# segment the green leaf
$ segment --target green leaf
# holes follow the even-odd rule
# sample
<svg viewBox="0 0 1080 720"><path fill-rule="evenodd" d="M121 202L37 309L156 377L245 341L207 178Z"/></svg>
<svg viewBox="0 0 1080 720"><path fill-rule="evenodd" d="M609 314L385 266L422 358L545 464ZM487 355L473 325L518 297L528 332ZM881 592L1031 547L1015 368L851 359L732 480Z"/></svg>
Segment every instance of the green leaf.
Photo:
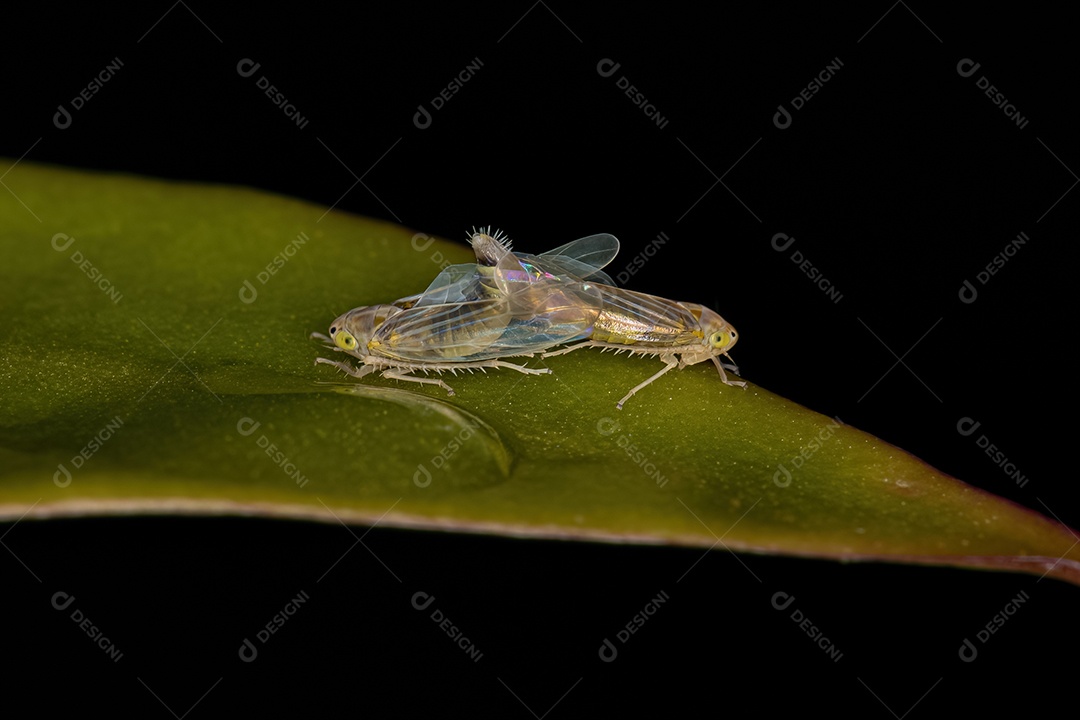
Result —
<svg viewBox="0 0 1080 720"><path fill-rule="evenodd" d="M617 411L614 402L658 367L654 360L583 351L544 361L555 374L529 377L509 370L444 377L458 393L374 377L356 381L313 360L329 351L307 338L350 307L388 301L423 289L443 263L470 261L469 249L382 223L255 191L2 163L12 195L0 207L0 236L4 257L0 287L5 319L0 366L5 401L0 409L0 518L118 513L236 513L540 537L691 545L844 559L928 563L1030 572L1080 583L1080 555L1070 529L943 474L894 446L751 385L745 390L724 385L708 363L669 373Z"/></svg>

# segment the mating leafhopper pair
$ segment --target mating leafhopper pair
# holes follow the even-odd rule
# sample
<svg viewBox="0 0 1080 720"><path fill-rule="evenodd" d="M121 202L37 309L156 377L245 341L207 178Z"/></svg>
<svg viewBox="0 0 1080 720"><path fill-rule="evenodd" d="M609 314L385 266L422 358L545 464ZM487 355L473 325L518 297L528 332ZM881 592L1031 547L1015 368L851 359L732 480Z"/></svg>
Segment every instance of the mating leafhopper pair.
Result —
<svg viewBox="0 0 1080 720"><path fill-rule="evenodd" d="M314 332L313 337L327 341L334 350L347 353L363 361L358 368L347 362L318 358L316 362L332 365L358 378L379 370L387 378L438 385L452 395L453 391L442 379L413 376L416 371L437 372L507 367L528 374L549 374L549 368L531 368L505 361L501 358L540 355L547 358L587 346L658 357L665 367L629 391L616 405L620 409L629 398L673 368L682 368L711 359L725 384L744 387L744 382L729 380L719 356L727 357L738 337L733 327L715 312L699 304L679 302L616 287L602 269L618 254L619 241L609 233L586 237L539 255L511 252L508 240L497 233L473 232L469 238L478 262L451 266L444 269L424 292L392 303L355 308L335 319L327 336Z"/></svg>

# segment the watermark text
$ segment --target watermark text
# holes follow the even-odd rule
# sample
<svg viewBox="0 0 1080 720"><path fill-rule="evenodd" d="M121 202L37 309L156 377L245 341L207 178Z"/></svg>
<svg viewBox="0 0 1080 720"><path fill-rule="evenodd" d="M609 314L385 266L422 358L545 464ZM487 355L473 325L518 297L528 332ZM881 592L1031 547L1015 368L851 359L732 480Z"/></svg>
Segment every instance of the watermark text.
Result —
<svg viewBox="0 0 1080 720"><path fill-rule="evenodd" d="M119 429L123 424L123 420L117 416L106 422L102 429L95 434L80 451L69 460L70 465L77 470L82 468L104 445ZM71 484L73 477L72 473L64 463L60 463L53 477L54 484L58 487L65 488Z"/></svg>
<svg viewBox="0 0 1080 720"><path fill-rule="evenodd" d="M669 241L669 237L664 232L660 232L658 236L647 245L628 262L624 270L619 273L616 277L616 281L620 284L624 284L640 270L644 267L647 262L659 252L659 248L663 247Z"/></svg>
<svg viewBox="0 0 1080 720"><path fill-rule="evenodd" d="M303 589L299 594L289 600L279 612L274 614L272 618L256 633L256 637L260 644L266 644L272 636L278 632L298 611L301 606L308 602L310 597ZM253 662L258 656L258 647L249 638L245 637L238 650L238 655L243 662Z"/></svg>
<svg viewBox="0 0 1080 720"><path fill-rule="evenodd" d="M1029 122L1005 96L985 75L980 75L975 83L977 88L982 91L991 101L994 106L1000 108L1005 116L1011 120L1019 129L1025 129ZM969 58L963 58L958 63L956 68L959 75L964 78L972 77L982 65Z"/></svg>
<svg viewBox="0 0 1080 720"><path fill-rule="evenodd" d="M109 280L80 250L76 249L69 254L69 259L115 304L119 303L123 296ZM75 238L63 233L57 233L52 237L51 246L58 252L65 252L75 242Z"/></svg>
<svg viewBox="0 0 1080 720"><path fill-rule="evenodd" d="M790 613L790 618L799 628L803 632L835 662L839 662L844 653L826 636L822 630L812 623L803 611L796 607ZM771 602L774 608L781 611L785 611L794 604L796 597L784 591L778 591L772 597Z"/></svg>
<svg viewBox="0 0 1080 720"><path fill-rule="evenodd" d="M475 57L442 89L431 99L430 104L434 111L438 112L473 78L484 65L479 58ZM424 130L431 126L433 119L432 114L422 102L413 117L413 123L419 129Z"/></svg>
<svg viewBox="0 0 1080 720"><path fill-rule="evenodd" d="M806 276L836 305L843 299L843 294L825 277L821 270L812 264L810 260L806 258L800 250L793 250L789 258L799 269ZM795 237L782 233L776 233L771 240L771 245L776 252L784 253L795 243Z"/></svg>
<svg viewBox="0 0 1080 720"><path fill-rule="evenodd" d="M285 453L264 434L260 434L255 443L289 478L294 480L297 487L304 488L308 482L308 478L302 474L295 464L289 459ZM236 427L238 434L247 437L255 433L262 424L249 417L244 417L239 420Z"/></svg>
<svg viewBox="0 0 1080 720"><path fill-rule="evenodd" d="M1020 232L1013 240L1009 241L1003 249L992 258L990 262L986 264L984 269L978 272L976 276L979 283L984 286L990 282L991 278L997 274L1019 251L1030 239L1025 232ZM959 291L959 299L966 304L971 304L978 298L978 292L977 287L966 278Z"/></svg>
<svg viewBox="0 0 1080 720"><path fill-rule="evenodd" d="M645 625L670 598L666 591L662 590L659 594L648 601L641 610L632 617L615 635L620 644L624 644ZM611 662L615 660L618 654L618 647L608 637L604 639L597 653L603 662Z"/></svg>
<svg viewBox="0 0 1080 720"><path fill-rule="evenodd" d="M1010 599L1001 610L992 617L975 635L980 644L985 644L996 632L1002 628L1009 619L1030 599L1026 591L1021 591L1018 595ZM965 638L958 651L959 656L963 662L971 662L975 660L978 654L978 648L969 638Z"/></svg>
<svg viewBox="0 0 1080 720"><path fill-rule="evenodd" d="M799 111L836 75L843 64L839 57L835 57L802 89L791 99L791 106L795 111ZM773 117L773 122L776 127L782 130L789 128L793 122L792 113L781 103Z"/></svg>
<svg viewBox="0 0 1080 720"><path fill-rule="evenodd" d="M294 122L299 129L305 129L309 122L285 96L281 91L264 76L260 75L256 82L256 87L266 95L276 107L280 108L285 116ZM236 68L239 75L244 78L252 77L262 65L249 58L243 58L238 63Z"/></svg>
<svg viewBox="0 0 1080 720"><path fill-rule="evenodd" d="M641 109L644 115L649 119L660 129L665 129L670 122L665 116L661 115L653 103L624 75L620 75L616 82L616 87L631 100L632 104ZM597 65L597 72L601 77L606 78L613 76L622 65L609 58L602 58Z"/></svg>
<svg viewBox="0 0 1080 720"><path fill-rule="evenodd" d="M266 285L273 276L291 260L310 239L305 233L301 232L278 253L255 277L261 285ZM249 280L245 279L239 291L239 299L246 304L251 304L257 299L258 293L257 289Z"/></svg>
<svg viewBox="0 0 1080 720"><path fill-rule="evenodd" d="M76 607L71 611L70 618L90 639L93 643L103 650L108 657L114 662L119 662L123 654L104 633L101 629L97 627L83 611ZM75 597L64 591L59 591L52 596L51 603L54 608L59 611L65 611L75 603Z"/></svg>
<svg viewBox="0 0 1080 720"><path fill-rule="evenodd" d="M119 57L115 57L82 89L71 99L70 103L72 110L79 111L102 89L103 85L110 81L124 65ZM63 103L57 106L57 111L54 115L53 122L58 129L64 130L71 126L73 119L72 113Z"/></svg>
<svg viewBox="0 0 1080 720"><path fill-rule="evenodd" d="M1017 486L1022 488L1028 483L1028 479L1005 454L1002 450L992 443L985 434L980 433L975 442L995 464L1003 470L1007 476L1015 482ZM957 431L964 437L973 435L982 424L969 417L962 417L957 424Z"/></svg>
<svg viewBox="0 0 1080 720"><path fill-rule="evenodd" d="M444 612L436 607L430 614L430 619L474 662L479 662L484 655L461 630L446 616ZM411 603L414 608L419 611L425 611L434 604L436 597L420 590L412 596Z"/></svg>

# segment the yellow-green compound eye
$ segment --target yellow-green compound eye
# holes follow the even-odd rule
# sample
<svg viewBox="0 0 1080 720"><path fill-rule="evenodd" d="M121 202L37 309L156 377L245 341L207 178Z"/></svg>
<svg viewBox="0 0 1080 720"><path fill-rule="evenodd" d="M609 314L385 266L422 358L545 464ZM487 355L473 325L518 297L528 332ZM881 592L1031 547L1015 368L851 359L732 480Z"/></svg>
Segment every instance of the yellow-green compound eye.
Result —
<svg viewBox="0 0 1080 720"><path fill-rule="evenodd" d="M339 330L334 337L335 344L340 348L347 351L353 351L357 346L357 342L354 336L346 330Z"/></svg>
<svg viewBox="0 0 1080 720"><path fill-rule="evenodd" d="M722 349L727 347L734 343L736 336L737 338L735 331L726 330L713 333L710 337L709 343L713 348Z"/></svg>

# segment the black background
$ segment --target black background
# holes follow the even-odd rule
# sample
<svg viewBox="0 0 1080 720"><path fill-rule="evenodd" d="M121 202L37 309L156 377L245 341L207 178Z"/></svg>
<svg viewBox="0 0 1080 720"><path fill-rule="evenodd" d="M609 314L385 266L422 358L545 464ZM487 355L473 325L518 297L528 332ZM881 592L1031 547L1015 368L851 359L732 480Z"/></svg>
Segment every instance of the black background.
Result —
<svg viewBox="0 0 1080 720"><path fill-rule="evenodd" d="M614 275L663 231L669 239L626 284L631 288L711 305L734 323L743 337L735 353L746 379L879 436L980 487L1080 528L1073 457L1072 372L1062 338L1071 327L1077 192L1075 23L1033 3L994 10L971 2L943 11L926 4L656 6L528 4L485 7L449 3L228 9L198 4L147 4L135 11L8 9L2 154L35 162L258 187L459 240L471 226L492 224L509 232L517 248L537 252L591 233L611 232L623 242ZM428 713L563 717L645 711L776 714L814 709L876 717L1041 708L1073 680L1074 667L1056 656L1077 642L1076 587L1032 576L875 564L860 565L682 549L528 541L375 528L360 546L343 526L234 519L138 518L4 525L5 684L9 700L30 700L53 714L92 708L151 717L268 712ZM124 654L115 664L48 601L64 590ZM955 426L971 416L1030 481L1021 488ZM484 655L475 663L409 600L423 590ZM1022 591L1031 599L966 664L959 647ZM245 664L237 650L301 591L311 599ZM671 599L605 664L597 650L661 591ZM121 69L59 130L53 115L117 57ZM1021 231L1031 239L985 286L975 276ZM789 617L797 607L844 653L835 663ZM987 76L1029 122L1020 129L975 85ZM797 112L790 101L836 58L843 67ZM255 84L265 75L308 122L300 129ZM843 296L834 303L789 258L797 249ZM442 108L432 112L432 98L477 59L481 67ZM661 128L618 89L621 76L638 88L666 121ZM769 601L777 591L796 596L794 607L778 612ZM797 238L785 253L770 244L777 232ZM979 289L973 304L958 297L965 278ZM781 103L793 114L786 130L772 122ZM412 121L422 103L433 115L423 130ZM964 57L981 64L970 78L956 71ZM244 58L260 64L251 78L236 71ZM620 64L609 78L596 70L604 58ZM3 181L18 193L18 168Z"/></svg>

